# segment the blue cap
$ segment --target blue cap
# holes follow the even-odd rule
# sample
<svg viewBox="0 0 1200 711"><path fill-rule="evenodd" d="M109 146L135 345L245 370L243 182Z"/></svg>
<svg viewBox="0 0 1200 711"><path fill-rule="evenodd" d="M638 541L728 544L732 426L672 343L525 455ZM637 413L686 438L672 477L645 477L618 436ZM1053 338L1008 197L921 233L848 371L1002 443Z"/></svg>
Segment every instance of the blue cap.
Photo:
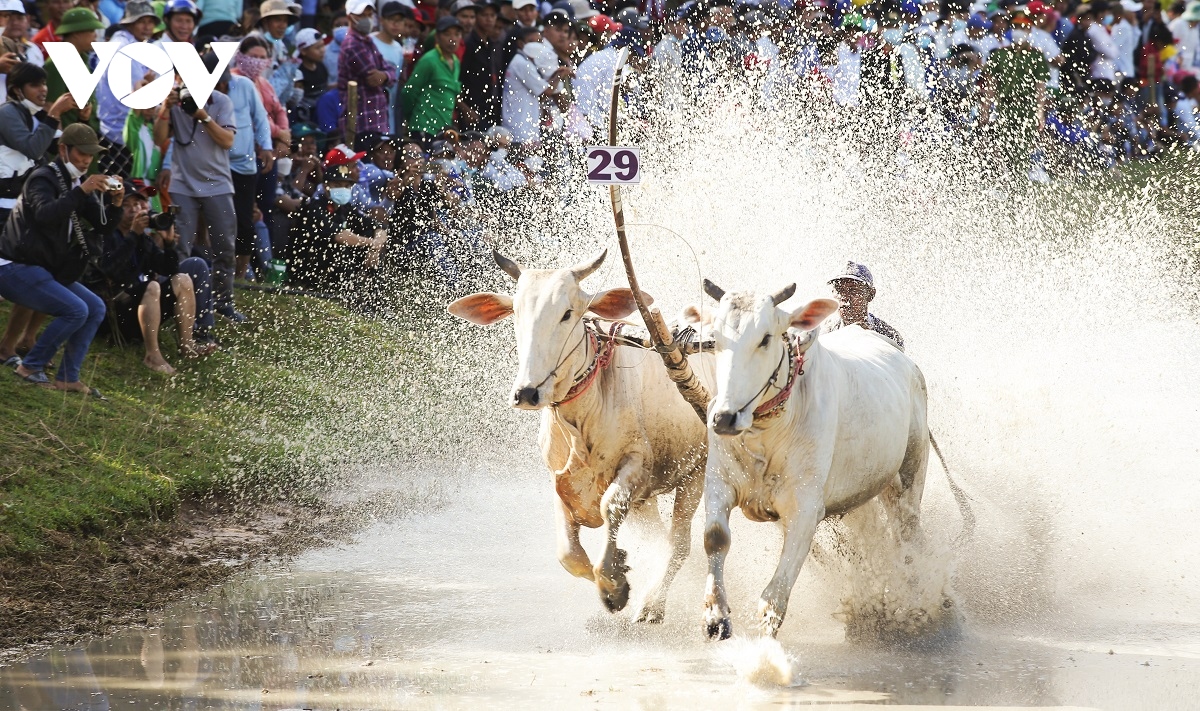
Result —
<svg viewBox="0 0 1200 711"><path fill-rule="evenodd" d="M977 29L992 30L992 22L976 14L972 14L968 20L968 27Z"/></svg>
<svg viewBox="0 0 1200 711"><path fill-rule="evenodd" d="M627 47L639 56L644 57L647 55L647 48L639 30L632 27L623 27L612 39L609 46L617 48Z"/></svg>

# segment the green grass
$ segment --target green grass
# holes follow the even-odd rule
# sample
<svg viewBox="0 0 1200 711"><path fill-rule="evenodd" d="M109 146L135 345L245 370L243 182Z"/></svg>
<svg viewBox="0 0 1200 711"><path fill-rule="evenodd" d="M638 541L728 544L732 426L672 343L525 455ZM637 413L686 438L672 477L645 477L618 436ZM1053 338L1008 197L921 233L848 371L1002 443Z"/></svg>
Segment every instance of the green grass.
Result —
<svg viewBox="0 0 1200 711"><path fill-rule="evenodd" d="M32 556L65 537L116 535L148 521L171 517L184 499L213 496L253 499L308 496L324 485L337 466L369 457L370 440L347 441L349 426L370 403L362 398L401 356L401 342L385 325L360 318L331 303L297 296L238 292L239 307L251 318L247 324L217 331L227 349L203 361L188 363L177 357L173 322L164 329L163 352L181 372L169 379L142 366L142 344L118 347L99 337L92 347L80 379L104 392L109 402L40 388L22 382L6 370L0 372L0 526L0 556ZM7 322L10 304L0 305L0 328Z"/></svg>

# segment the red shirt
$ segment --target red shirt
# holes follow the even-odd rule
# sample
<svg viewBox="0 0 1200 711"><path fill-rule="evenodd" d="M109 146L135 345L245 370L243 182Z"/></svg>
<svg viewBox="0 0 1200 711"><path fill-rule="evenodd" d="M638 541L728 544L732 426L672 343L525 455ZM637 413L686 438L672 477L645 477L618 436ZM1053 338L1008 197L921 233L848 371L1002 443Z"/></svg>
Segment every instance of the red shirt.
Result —
<svg viewBox="0 0 1200 711"><path fill-rule="evenodd" d="M45 49L43 45L46 42L58 42L63 40L54 33L54 25L48 22L45 26L34 35L31 41L35 45L42 51L45 57Z"/></svg>

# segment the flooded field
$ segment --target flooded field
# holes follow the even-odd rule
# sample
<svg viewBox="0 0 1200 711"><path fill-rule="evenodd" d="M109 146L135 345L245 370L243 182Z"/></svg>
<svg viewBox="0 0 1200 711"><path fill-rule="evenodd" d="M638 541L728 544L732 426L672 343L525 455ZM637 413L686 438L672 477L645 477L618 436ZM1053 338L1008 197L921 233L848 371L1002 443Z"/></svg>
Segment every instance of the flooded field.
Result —
<svg viewBox="0 0 1200 711"><path fill-rule="evenodd" d="M860 707L867 705L1146 709L1200 709L1200 627L1140 619L1111 619L1086 608L1065 613L1051 624L1016 629L969 622L959 643L931 651L888 651L845 644L839 623L831 617L839 586L816 566L801 581L777 651L764 642L738 638L720 645L701 641L699 620L702 556L693 556L683 571L663 626L645 627L601 611L592 585L566 576L554 558L552 530L535 515L551 507L547 489L539 477L500 478L492 471L458 474L437 508L371 526L354 544L312 551L286 565L267 566L194 601L172 606L145 628L129 629L83 647L57 650L0 668L0 709L161 709L714 708ZM742 520L734 533L741 536L741 562L729 571L745 626L753 594L769 572L771 540L753 538L753 526ZM801 678L796 686L754 685L737 672L771 652L793 655ZM651 545L632 549L635 573L660 555Z"/></svg>

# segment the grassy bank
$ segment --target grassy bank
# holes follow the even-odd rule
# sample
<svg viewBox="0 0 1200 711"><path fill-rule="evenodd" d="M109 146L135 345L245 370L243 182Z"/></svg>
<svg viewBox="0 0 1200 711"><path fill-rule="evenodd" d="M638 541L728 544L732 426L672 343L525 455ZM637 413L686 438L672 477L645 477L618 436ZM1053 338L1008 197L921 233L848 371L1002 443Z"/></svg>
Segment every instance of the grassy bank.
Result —
<svg viewBox="0 0 1200 711"><path fill-rule="evenodd" d="M93 345L80 379L104 392L108 402L40 388L22 382L5 369L0 376L0 558L32 560L49 549L80 538L110 538L174 516L183 501L210 496L256 500L304 496L323 484L327 473L363 454L347 444L345 423L357 416L347 404L400 360L402 345L386 325L360 318L329 302L289 295L239 292L239 307L250 317L246 325L221 327L217 334L227 348L200 363L179 360L172 324L165 329L162 351L181 372L169 379L143 367L141 343L119 348L100 337ZM0 328L7 320L10 304L0 304Z"/></svg>

